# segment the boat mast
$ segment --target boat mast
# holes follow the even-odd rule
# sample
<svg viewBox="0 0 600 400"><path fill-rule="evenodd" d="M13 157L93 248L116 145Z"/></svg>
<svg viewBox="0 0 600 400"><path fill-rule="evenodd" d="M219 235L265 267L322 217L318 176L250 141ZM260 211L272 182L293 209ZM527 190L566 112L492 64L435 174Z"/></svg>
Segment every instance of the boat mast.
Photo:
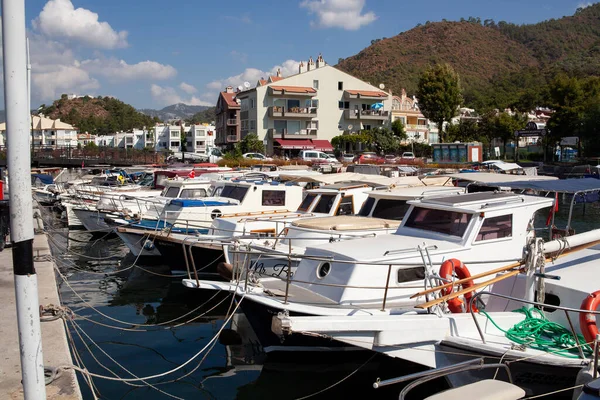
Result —
<svg viewBox="0 0 600 400"><path fill-rule="evenodd" d="M40 323L37 278L33 262L33 239L34 235L31 184L31 154L29 149L30 127L30 115L28 95L26 41L25 8L24 0L2 0L2 21L4 83L7 141L7 162L9 179L11 183L9 196L10 218L10 233L12 244L13 270L14 274L19 341L24 399L29 400L46 398Z"/></svg>

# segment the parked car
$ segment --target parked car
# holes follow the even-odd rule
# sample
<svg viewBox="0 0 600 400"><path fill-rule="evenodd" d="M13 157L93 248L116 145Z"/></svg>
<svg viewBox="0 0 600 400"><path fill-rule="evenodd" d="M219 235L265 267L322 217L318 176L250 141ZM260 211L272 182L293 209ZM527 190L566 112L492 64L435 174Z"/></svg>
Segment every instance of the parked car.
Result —
<svg viewBox="0 0 600 400"><path fill-rule="evenodd" d="M299 155L299 159L304 161L317 162L323 162L334 163L339 162L333 156L323 152L314 150L302 150Z"/></svg>
<svg viewBox="0 0 600 400"><path fill-rule="evenodd" d="M412 152L403 152L401 158L407 160L414 160L415 158L414 153Z"/></svg>
<svg viewBox="0 0 600 400"><path fill-rule="evenodd" d="M385 155L384 158L386 164L394 164L398 161L398 157L395 155Z"/></svg>
<svg viewBox="0 0 600 400"><path fill-rule="evenodd" d="M349 163L353 162L355 157L354 154L350 153L344 153L340 156L339 161L345 163Z"/></svg>
<svg viewBox="0 0 600 400"><path fill-rule="evenodd" d="M267 161L272 161L272 158L266 156L260 153L246 153L241 156L244 158L256 160Z"/></svg>
<svg viewBox="0 0 600 400"><path fill-rule="evenodd" d="M383 158L379 157L376 153L372 152L365 152L361 154L356 156L355 161L356 162L360 164L366 163L367 164L380 164L385 162Z"/></svg>

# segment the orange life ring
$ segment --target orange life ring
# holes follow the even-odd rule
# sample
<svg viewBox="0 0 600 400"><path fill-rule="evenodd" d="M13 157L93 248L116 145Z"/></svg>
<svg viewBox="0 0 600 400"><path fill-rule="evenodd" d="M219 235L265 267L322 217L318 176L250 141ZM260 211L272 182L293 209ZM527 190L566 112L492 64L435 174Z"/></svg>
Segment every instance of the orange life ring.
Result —
<svg viewBox="0 0 600 400"><path fill-rule="evenodd" d="M592 342L596 340L596 336L599 332L596 323L596 318L594 314L584 313L580 313L579 316L580 328L582 332L587 343ZM593 311L597 309L600 304L600 289L590 294L586 297L582 303L580 308L584 310Z"/></svg>
<svg viewBox="0 0 600 400"><path fill-rule="evenodd" d="M460 280L472 277L468 269L460 260L454 259L450 259L445 261L440 267L439 276L445 279L449 282L453 280L453 276L456 275ZM458 297L447 301L448 307L452 313L463 313L463 301ZM466 303L466 311L470 313L470 302L473 295L472 291L464 294L464 298ZM451 294L453 290L452 286L441 289L441 295L444 296ZM462 283L460 286L464 289L474 286L474 282L470 280ZM474 304L473 311L477 312L478 310Z"/></svg>

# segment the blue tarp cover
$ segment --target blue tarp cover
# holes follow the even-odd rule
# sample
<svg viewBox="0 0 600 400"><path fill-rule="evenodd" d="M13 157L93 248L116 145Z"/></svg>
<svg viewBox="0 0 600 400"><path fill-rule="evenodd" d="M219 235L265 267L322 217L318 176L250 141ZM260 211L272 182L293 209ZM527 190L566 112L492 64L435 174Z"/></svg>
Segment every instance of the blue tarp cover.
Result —
<svg viewBox="0 0 600 400"><path fill-rule="evenodd" d="M184 207L206 207L227 206L232 205L232 203L226 202L217 201L213 201L207 200L209 201L194 199L178 199L170 201L172 205Z"/></svg>
<svg viewBox="0 0 600 400"><path fill-rule="evenodd" d="M32 182L35 182L36 179L38 179L44 184L50 184L54 183L52 176L45 174L31 174L32 178Z"/></svg>
<svg viewBox="0 0 600 400"><path fill-rule="evenodd" d="M170 228L171 232L178 233L189 233L208 234L208 228L203 228L181 227L175 226L163 220L142 219L142 220L130 224L128 227L139 228L152 231L157 230L161 230L166 228Z"/></svg>

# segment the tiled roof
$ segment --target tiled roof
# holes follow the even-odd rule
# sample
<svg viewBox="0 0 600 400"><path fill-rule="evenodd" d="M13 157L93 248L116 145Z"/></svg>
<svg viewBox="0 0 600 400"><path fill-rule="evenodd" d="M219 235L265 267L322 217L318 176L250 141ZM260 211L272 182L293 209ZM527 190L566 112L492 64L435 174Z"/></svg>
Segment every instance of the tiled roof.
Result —
<svg viewBox="0 0 600 400"><path fill-rule="evenodd" d="M289 86L277 86L271 85L272 90L288 92L289 93L314 93L318 92L313 88L311 87Z"/></svg>
<svg viewBox="0 0 600 400"><path fill-rule="evenodd" d="M272 82L276 82L281 80L285 78L281 77L275 76L270 76L271 83Z"/></svg>
<svg viewBox="0 0 600 400"><path fill-rule="evenodd" d="M348 93L352 95L358 95L368 97L381 97L383 98L388 97L388 94L384 92L378 91L374 91L354 90L347 90Z"/></svg>
<svg viewBox="0 0 600 400"><path fill-rule="evenodd" d="M221 95L227 104L229 108L238 108L241 106L236 102L235 97L235 95L237 94L233 93L221 92Z"/></svg>
<svg viewBox="0 0 600 400"><path fill-rule="evenodd" d="M259 81L259 85L262 86L266 85L268 82L267 80L261 79Z"/></svg>

